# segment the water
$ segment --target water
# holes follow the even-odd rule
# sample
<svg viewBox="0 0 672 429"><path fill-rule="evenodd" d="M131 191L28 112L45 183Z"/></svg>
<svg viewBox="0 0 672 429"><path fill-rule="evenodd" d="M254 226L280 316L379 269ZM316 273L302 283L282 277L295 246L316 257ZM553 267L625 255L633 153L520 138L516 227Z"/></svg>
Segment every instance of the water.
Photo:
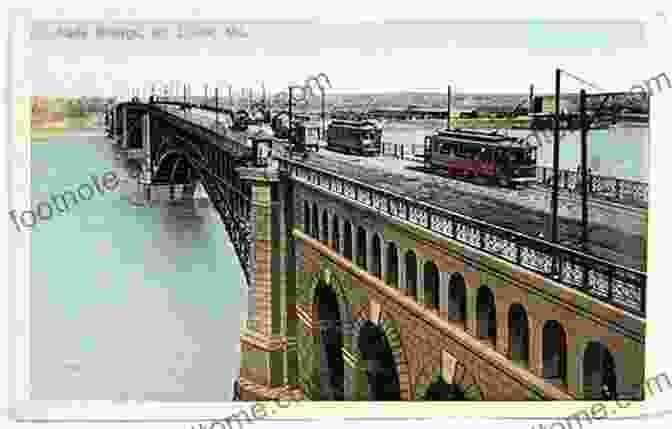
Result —
<svg viewBox="0 0 672 429"><path fill-rule="evenodd" d="M589 166L596 174L648 182L649 178L649 127L618 127L609 129L591 130L588 136L588 150ZM425 136L431 134L434 129L445 127L445 121L419 121L415 122L396 123L392 122L385 125L383 132L383 141L395 144L404 144L410 152L410 145L416 145L416 153L421 153ZM581 158L580 151L580 133L576 131L561 138L560 151L560 169L575 170ZM538 165L552 166L553 158L552 131L546 131L542 139L545 142L538 151ZM527 137L532 131L516 129L507 131L512 136Z"/></svg>
<svg viewBox="0 0 672 429"><path fill-rule="evenodd" d="M190 401L229 401L232 396L232 381L240 372L240 327L246 300L239 263L224 228L213 209L202 204L171 205L163 203L156 207L136 207L128 200L139 188L131 179L122 182L117 189L100 195L97 190L93 197L35 227L32 234L31 331L32 399L68 400L73 399ZM40 201L48 201L50 194L63 192L91 182L89 173L101 176L110 171L127 178L126 172L102 132L68 132L67 136L32 145L32 177L33 207Z"/></svg>

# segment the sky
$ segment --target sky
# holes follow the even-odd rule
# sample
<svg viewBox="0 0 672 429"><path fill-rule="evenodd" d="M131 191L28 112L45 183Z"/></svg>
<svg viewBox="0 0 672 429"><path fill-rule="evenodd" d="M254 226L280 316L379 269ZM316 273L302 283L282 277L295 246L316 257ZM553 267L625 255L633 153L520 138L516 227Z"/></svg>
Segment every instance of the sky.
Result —
<svg viewBox="0 0 672 429"><path fill-rule="evenodd" d="M324 72L332 82L331 92L372 92L421 90L445 92L447 85L451 85L454 93L527 93L530 84L534 84L536 93L552 93L554 89L554 69L558 67L610 91L624 91L661 71L650 69L645 25L636 21L533 21L458 21L362 23L358 24L328 24L306 21L291 23L243 23L238 25L248 36L229 39L223 36L227 23L201 23L202 28L216 28L218 39L211 41L204 39L192 41L177 40L173 32L164 41L149 40L153 29L164 25L156 21L134 26L144 40L95 40L96 28L128 28L131 24L95 22L77 24L91 35L91 40L79 41L55 37L57 26L33 23L33 40L28 43L25 70L32 83L33 94L50 95L82 95L127 96L129 87L148 90L160 82L179 81L180 95L183 82L190 82L194 94L203 95L205 83L211 89L218 86L224 94L229 83L235 92L244 87L261 91L261 80L271 92L282 91L288 84L303 82L308 75ZM566 76L562 81L562 92L574 92L588 87ZM178 24L174 21L165 26L175 33Z"/></svg>

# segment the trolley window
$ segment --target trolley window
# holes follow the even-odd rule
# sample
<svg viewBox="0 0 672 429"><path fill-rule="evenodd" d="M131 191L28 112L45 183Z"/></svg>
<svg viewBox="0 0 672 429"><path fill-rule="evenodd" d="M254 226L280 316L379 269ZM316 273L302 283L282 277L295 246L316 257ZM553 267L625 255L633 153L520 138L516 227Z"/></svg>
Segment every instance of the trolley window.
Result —
<svg viewBox="0 0 672 429"><path fill-rule="evenodd" d="M460 149L460 144L446 143L442 143L440 146L440 153L445 154L447 154L454 157L459 153Z"/></svg>
<svg viewBox="0 0 672 429"><path fill-rule="evenodd" d="M474 160L480 159L482 153L485 148L479 145L463 144L461 152L459 155L460 156L467 159Z"/></svg>

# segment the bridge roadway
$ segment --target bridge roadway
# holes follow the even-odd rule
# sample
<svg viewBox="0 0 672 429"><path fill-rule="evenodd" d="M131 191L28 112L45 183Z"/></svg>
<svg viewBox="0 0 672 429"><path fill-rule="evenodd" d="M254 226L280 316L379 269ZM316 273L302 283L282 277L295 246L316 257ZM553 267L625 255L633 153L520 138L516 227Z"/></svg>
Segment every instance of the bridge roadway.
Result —
<svg viewBox="0 0 672 429"><path fill-rule="evenodd" d="M355 179L367 184L398 193L486 222L533 236L546 233L550 203L550 193L534 187L528 189L512 190L479 185L423 172L416 161L379 157L370 158L344 154L328 150L311 152L305 163ZM594 255L614 263L644 272L645 252L644 234L647 227L647 211L603 202L591 201L589 205L589 250ZM560 198L559 215L559 239L570 247L581 241L581 200L565 194ZM204 111L184 112L179 108L165 107L170 112L208 128L215 129L242 142L253 133L235 132L215 124L215 113ZM287 154L283 145L275 145L274 152L278 154Z"/></svg>

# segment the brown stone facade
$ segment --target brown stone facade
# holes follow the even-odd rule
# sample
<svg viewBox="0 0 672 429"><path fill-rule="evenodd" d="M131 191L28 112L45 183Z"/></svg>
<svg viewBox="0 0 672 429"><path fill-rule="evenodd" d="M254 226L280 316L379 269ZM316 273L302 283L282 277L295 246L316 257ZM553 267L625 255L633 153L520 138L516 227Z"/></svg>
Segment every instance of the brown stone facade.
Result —
<svg viewBox="0 0 672 429"><path fill-rule="evenodd" d="M298 215L294 235L298 241L297 270L306 273L318 273L326 265L333 266L348 279L351 289L366 291L365 298L358 297L350 306L355 321L371 312L368 303L377 302L385 316L399 322L401 353L404 368L398 367L405 399L415 399L422 386L426 386L441 367L442 352L446 351L456 359L461 370L480 387L482 397L487 400L574 399L583 397L583 375L584 355L589 343L598 343L607 349L615 361L619 396L638 399L644 375L644 343L645 321L612 306L598 301L579 291L564 287L535 273L525 271L502 261L412 227L391 222L365 209L303 186L295 201L295 210ZM441 302L438 311L425 304L422 291L425 264L432 262L440 273L439 289L449 289L448 278L456 272L463 277L466 289L466 319L463 323L448 322L446 302ZM544 326L551 321L559 322L565 335L564 383L544 381ZM380 238L383 250L390 243L395 243L399 261L399 288L390 287L371 273L371 238L374 234ZM512 362L510 351L510 311L515 304L522 306L527 318L528 340L528 358L525 364ZM477 295L481 287L488 288L494 297L496 312L496 337L494 343L478 338ZM353 260L357 254L357 231L360 226L366 230L368 271L355 267L352 261L343 256L344 232L343 223L351 223ZM415 296L404 289L405 279L404 254L410 250L417 256L417 288ZM314 206L319 210L319 242L312 232ZM340 221L338 247L333 239L333 219ZM323 212L327 212L328 238L326 245L323 241ZM308 203L311 220L304 219L304 201ZM385 250L381 258L385 273Z"/></svg>

